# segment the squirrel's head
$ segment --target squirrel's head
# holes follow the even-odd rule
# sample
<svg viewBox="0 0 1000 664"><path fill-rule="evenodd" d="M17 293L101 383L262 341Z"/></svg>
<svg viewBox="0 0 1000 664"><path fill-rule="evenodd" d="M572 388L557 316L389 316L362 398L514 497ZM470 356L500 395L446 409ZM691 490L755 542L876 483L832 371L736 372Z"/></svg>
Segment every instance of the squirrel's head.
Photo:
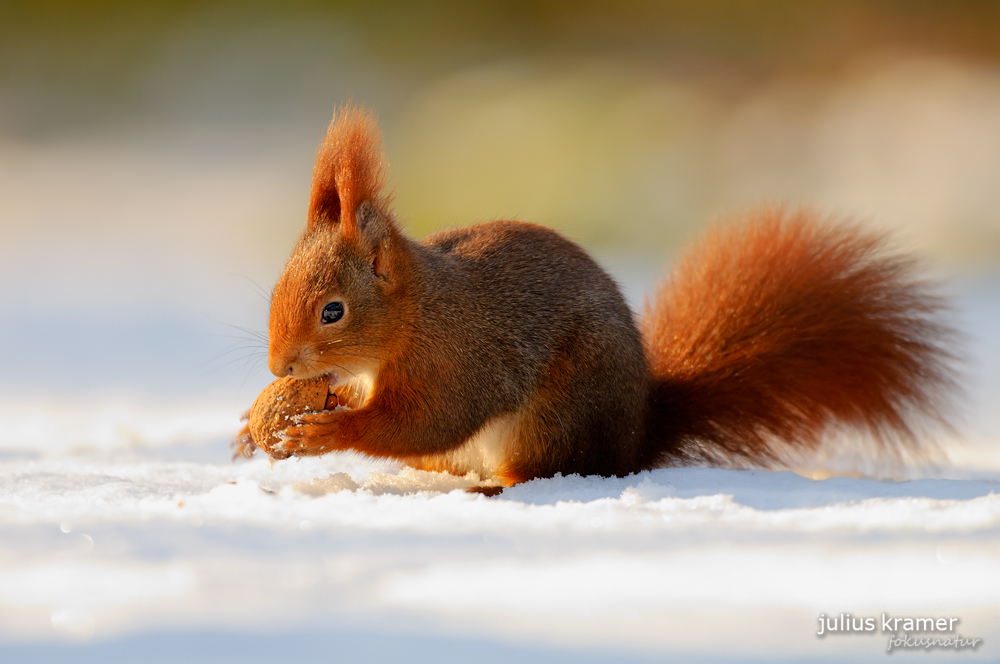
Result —
<svg viewBox="0 0 1000 664"><path fill-rule="evenodd" d="M383 192L385 181L380 135L372 114L348 105L336 114L320 147L315 165L306 227L273 291L269 322L269 366L274 375L302 379L330 373L332 385L364 375L376 375L388 352L389 340L400 325L404 307L399 306L405 288L403 239L392 220L388 198Z"/></svg>

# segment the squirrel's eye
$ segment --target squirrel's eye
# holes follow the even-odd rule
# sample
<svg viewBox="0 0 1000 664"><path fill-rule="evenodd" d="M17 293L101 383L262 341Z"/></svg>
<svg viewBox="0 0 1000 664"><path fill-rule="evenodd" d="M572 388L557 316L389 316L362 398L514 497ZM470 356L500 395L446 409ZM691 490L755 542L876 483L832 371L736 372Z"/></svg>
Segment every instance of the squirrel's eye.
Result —
<svg viewBox="0 0 1000 664"><path fill-rule="evenodd" d="M342 302L335 301L326 305L323 310L321 316L322 323L325 324L333 323L341 319L344 313L344 306Z"/></svg>

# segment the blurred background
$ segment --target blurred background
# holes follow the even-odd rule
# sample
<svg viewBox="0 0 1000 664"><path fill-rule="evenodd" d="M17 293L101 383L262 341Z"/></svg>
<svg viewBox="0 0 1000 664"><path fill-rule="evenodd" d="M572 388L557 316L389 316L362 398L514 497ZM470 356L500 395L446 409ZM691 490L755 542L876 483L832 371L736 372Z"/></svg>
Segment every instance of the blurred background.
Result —
<svg viewBox="0 0 1000 664"><path fill-rule="evenodd" d="M989 2L731 0L590 2L586 1L251 2L164 0L4 0L0 5L0 412L2 446L145 443L232 431L236 416L270 378L252 333L266 330L266 297L304 221L313 156L334 108L349 98L375 109L383 126L399 218L413 236L485 219L514 217L555 227L590 249L622 283L635 307L678 249L714 219L764 202L803 205L893 230L899 245L922 253L928 269L957 298L960 327L969 332L971 437L1000 435L995 419L981 417L1000 394L1000 296L1000 3Z"/></svg>

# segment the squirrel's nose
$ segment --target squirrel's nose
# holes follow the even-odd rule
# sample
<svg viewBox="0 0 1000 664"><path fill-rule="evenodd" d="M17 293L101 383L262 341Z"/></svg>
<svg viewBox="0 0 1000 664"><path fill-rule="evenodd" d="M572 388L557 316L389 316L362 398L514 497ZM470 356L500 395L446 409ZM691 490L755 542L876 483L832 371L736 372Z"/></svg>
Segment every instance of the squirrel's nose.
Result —
<svg viewBox="0 0 1000 664"><path fill-rule="evenodd" d="M296 372L301 371L301 367L296 358L289 362L287 358L276 358L268 363L272 374L279 378L287 376L296 377Z"/></svg>

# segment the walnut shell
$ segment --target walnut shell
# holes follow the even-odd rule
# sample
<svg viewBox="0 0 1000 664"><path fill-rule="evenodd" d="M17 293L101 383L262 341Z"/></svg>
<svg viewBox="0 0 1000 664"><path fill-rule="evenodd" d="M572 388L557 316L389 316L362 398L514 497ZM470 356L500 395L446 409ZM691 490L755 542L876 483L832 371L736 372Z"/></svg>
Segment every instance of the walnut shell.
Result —
<svg viewBox="0 0 1000 664"><path fill-rule="evenodd" d="M274 446L282 440L276 435L294 424L293 417L304 413L324 410L328 398L329 382L327 376L319 376L311 379L299 380L289 377L285 377L275 380L262 390L251 408L249 426L250 434L255 445L274 458L288 458L289 454L282 451L274 450Z"/></svg>

